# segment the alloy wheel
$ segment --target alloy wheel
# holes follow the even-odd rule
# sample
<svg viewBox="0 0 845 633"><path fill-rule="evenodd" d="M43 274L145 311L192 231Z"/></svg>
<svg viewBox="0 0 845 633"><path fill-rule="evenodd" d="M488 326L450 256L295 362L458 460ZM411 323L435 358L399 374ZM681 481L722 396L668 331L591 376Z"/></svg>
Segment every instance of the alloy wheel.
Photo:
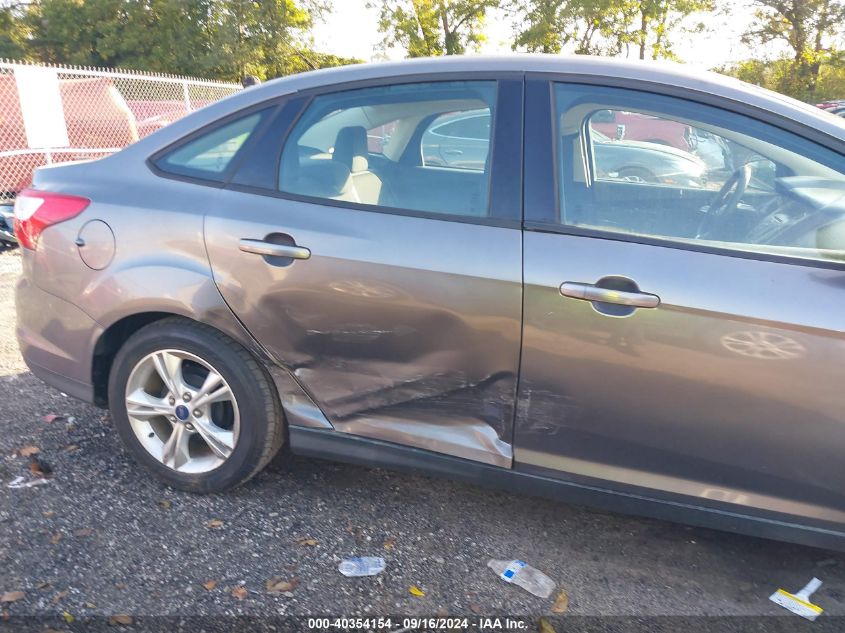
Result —
<svg viewBox="0 0 845 633"><path fill-rule="evenodd" d="M167 467L182 473L204 473L219 467L230 457L237 443L240 424L238 404L229 385L220 372L202 358L183 350L165 349L148 354L135 365L128 378L125 394L126 411L131 426L138 440L147 452Z"/></svg>

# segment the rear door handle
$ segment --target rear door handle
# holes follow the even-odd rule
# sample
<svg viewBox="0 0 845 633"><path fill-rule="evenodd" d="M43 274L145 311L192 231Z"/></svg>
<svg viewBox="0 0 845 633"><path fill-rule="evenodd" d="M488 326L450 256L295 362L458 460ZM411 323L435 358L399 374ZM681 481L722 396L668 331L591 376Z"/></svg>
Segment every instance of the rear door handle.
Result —
<svg viewBox="0 0 845 633"><path fill-rule="evenodd" d="M310 249L296 245L278 244L262 240L242 238L239 242L239 249L244 252L273 257L286 257L294 259L305 260L309 259L311 255Z"/></svg>
<svg viewBox="0 0 845 633"><path fill-rule="evenodd" d="M601 287L591 284L575 282L565 282L560 287L560 293L564 296L576 299L588 301L622 305L640 308L657 308L660 303L660 298L654 294L616 290Z"/></svg>

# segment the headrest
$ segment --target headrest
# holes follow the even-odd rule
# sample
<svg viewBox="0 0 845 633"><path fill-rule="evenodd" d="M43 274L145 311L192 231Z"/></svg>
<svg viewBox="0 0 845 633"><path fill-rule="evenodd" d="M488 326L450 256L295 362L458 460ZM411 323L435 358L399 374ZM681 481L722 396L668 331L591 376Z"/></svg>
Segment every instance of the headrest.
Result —
<svg viewBox="0 0 845 633"><path fill-rule="evenodd" d="M362 126L349 126L339 130L334 147L333 160L345 165L353 173L367 171L368 167L367 151L368 149L366 129Z"/></svg>

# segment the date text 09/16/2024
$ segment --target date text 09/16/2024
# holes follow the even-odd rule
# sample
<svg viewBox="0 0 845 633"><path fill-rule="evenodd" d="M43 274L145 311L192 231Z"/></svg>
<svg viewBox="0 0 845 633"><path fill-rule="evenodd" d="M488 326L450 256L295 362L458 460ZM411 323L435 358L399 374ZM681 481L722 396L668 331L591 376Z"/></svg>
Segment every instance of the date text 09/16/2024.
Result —
<svg viewBox="0 0 845 633"><path fill-rule="evenodd" d="M399 632L417 630L453 630L458 629L484 631L499 631L504 630L519 631L528 629L528 624L524 619L505 617L480 617L476 618L458 617L403 617L402 619L386 617L356 617L350 618L338 617L336 618L309 618L307 622L307 628L311 630L342 630L346 631L365 630L379 630Z"/></svg>

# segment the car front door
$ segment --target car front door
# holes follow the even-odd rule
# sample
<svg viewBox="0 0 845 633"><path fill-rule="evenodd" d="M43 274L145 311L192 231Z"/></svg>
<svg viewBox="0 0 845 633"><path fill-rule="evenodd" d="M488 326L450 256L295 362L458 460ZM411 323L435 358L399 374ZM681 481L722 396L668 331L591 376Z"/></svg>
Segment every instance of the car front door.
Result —
<svg viewBox="0 0 845 633"><path fill-rule="evenodd" d="M205 237L216 282L227 303L266 350L304 390L335 430L409 445L502 466L510 466L521 326L521 168L522 76L387 84L322 90L287 104L206 214ZM494 116L496 146L486 143L492 160L469 166L425 165L421 139L430 122L443 114L480 111ZM391 133L382 144L367 143L368 138L389 127Z"/></svg>
<svg viewBox="0 0 845 633"><path fill-rule="evenodd" d="M640 91L530 80L526 88L525 301L524 336L514 462L530 470L648 496L775 517L802 516L824 523L845 521L845 402L841 393L845 378L845 182L842 154L825 147L758 119L702 103ZM638 112L693 127L726 151L690 156L687 162L707 165L701 178L680 181L669 171L664 179L657 168L667 149L629 142L641 168L657 175L654 180L624 178L603 169L590 137L591 115L609 110Z"/></svg>

